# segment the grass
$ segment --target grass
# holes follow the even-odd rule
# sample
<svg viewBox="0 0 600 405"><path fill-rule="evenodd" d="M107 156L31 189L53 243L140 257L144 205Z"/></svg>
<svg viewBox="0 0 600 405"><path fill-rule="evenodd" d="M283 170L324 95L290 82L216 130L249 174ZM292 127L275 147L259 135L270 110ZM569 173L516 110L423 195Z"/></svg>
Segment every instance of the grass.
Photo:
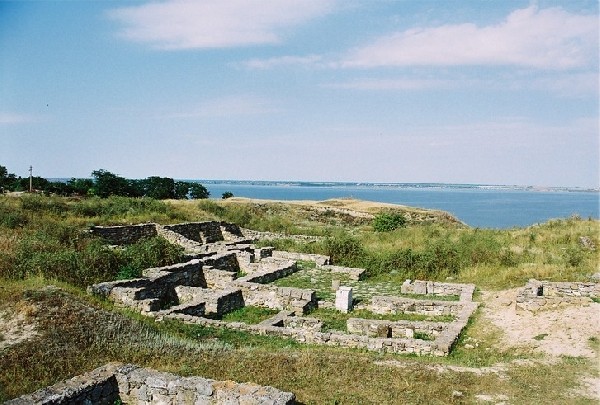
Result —
<svg viewBox="0 0 600 405"><path fill-rule="evenodd" d="M221 319L228 322L243 322L249 324L257 324L272 317L280 311L260 307L250 306L249 305L230 312L226 314Z"/></svg>
<svg viewBox="0 0 600 405"><path fill-rule="evenodd" d="M73 199L35 196L17 198L0 196L0 311L20 311L27 314L27 321L37 324L38 336L0 352L0 402L91 370L110 361L129 362L169 372L269 385L296 393L301 404L372 403L475 403L477 394L508 395L510 403L541 403L551 398L554 403L595 403L571 392L583 373L595 373L594 360L562 358L555 364L514 365L513 360L539 358L529 352L498 349L498 331L476 312L448 358L415 357L301 344L287 339L169 321L157 322L87 295L84 288L92 282L118 278L121 271L136 271L129 267L136 258L140 266L177 259L177 252L171 252L159 240L121 250L110 249L87 233L88 226L150 222L167 223L221 219L262 230L291 234L304 233L324 237L316 242L300 242L290 239L271 241L272 246L288 250L332 255L336 263L368 268L368 277L361 290L356 286L355 297L365 300L375 294L399 292L401 284L408 278L476 283L480 289L500 289L521 286L530 278L558 281L587 281L599 266L598 254L580 245L579 237L586 236L599 246L600 222L575 217L551 221L540 225L509 230L470 229L446 223L411 224L389 232L373 232L370 220L354 219L331 210L311 211L284 204L245 203L236 208L236 200L195 202L116 198ZM318 278L306 262L297 279L287 278L282 281L317 290L322 298L332 299L331 276ZM489 367L499 363L510 364L506 375L432 371L431 366ZM317 311L331 328L345 328L344 317ZM246 322L259 322L265 314L249 309L234 315ZM589 346L600 351L598 339L589 339ZM381 366L380 361L395 361L400 367ZM465 348L466 342L478 342L473 349ZM453 390L464 393L460 399L452 396ZM49 284L59 285L60 290L44 288ZM342 278L342 284L353 282Z"/></svg>

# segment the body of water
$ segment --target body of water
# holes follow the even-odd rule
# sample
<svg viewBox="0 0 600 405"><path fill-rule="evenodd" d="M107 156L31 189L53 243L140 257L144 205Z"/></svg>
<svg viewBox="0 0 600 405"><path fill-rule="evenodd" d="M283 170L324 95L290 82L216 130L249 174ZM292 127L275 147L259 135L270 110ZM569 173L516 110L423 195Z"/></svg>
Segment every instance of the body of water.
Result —
<svg viewBox="0 0 600 405"><path fill-rule="evenodd" d="M211 198L221 198L222 193L228 191L239 197L282 200L324 200L334 198L348 198L389 203L447 211L472 227L491 228L499 228L524 227L556 218L565 218L575 214L585 218L591 217L597 219L600 215L600 194L596 192L566 191L536 191L512 188L487 188L479 186L441 185L388 186L309 183L296 184L274 183L270 184L256 183L200 181L211 192Z"/></svg>

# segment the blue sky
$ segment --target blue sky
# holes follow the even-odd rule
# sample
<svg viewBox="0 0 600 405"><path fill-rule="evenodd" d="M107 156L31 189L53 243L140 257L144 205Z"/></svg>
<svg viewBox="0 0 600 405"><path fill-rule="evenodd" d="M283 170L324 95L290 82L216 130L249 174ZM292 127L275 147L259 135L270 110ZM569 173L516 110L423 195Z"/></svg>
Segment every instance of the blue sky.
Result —
<svg viewBox="0 0 600 405"><path fill-rule="evenodd" d="M123 2L109 1L0 1L0 164L22 177L33 164L34 174L45 177L89 177L92 170L102 168L132 179L157 175L177 178L380 182L434 182L599 187L599 86L598 1L513 1L206 0L202 1Z"/></svg>

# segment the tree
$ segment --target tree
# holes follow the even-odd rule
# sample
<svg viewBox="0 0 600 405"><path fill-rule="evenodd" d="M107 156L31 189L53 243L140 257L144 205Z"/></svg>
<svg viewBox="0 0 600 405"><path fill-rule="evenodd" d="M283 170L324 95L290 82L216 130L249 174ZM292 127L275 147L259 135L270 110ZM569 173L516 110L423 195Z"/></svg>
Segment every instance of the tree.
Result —
<svg viewBox="0 0 600 405"><path fill-rule="evenodd" d="M104 198L112 195L123 196L128 196L131 194L132 188L128 180L103 169L92 171L92 175L94 179L94 194Z"/></svg>
<svg viewBox="0 0 600 405"><path fill-rule="evenodd" d="M177 199L186 199L188 198L189 190L189 185L190 183L182 181L178 181L176 182L175 183L175 194L174 198Z"/></svg>
<svg viewBox="0 0 600 405"><path fill-rule="evenodd" d="M6 191L13 191L16 184L15 184L17 179L16 175L8 172L7 168L1 165L0 166L0 189L2 189Z"/></svg>
<svg viewBox="0 0 600 405"><path fill-rule="evenodd" d="M223 193L222 194L222 199L227 199L235 196L234 195L232 192L227 191Z"/></svg>
<svg viewBox="0 0 600 405"><path fill-rule="evenodd" d="M67 183L71 188L73 194L84 196L90 194L90 193L94 186L94 182L90 179L79 179L71 178Z"/></svg>
<svg viewBox="0 0 600 405"><path fill-rule="evenodd" d="M209 197L210 193L202 184L198 183L189 183L189 194L192 199L205 199Z"/></svg>
<svg viewBox="0 0 600 405"><path fill-rule="evenodd" d="M170 199L175 198L175 181L171 178L165 178L156 176L151 176L141 182L143 182L144 196L157 199Z"/></svg>

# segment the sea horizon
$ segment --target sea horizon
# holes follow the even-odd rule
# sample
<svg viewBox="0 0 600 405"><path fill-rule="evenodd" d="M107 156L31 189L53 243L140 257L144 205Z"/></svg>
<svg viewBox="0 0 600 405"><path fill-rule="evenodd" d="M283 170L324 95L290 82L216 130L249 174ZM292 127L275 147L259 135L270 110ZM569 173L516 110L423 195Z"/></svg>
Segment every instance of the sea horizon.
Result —
<svg viewBox="0 0 600 405"><path fill-rule="evenodd" d="M515 190L547 192L557 191L558 192L583 192L600 193L600 187L568 186L552 186L530 185L482 183L455 183L433 182L374 182L352 181L315 181L293 180L246 180L224 179L204 179L182 178L174 178L174 180L179 181L197 182L203 184L229 184L269 186L322 187L378 187L401 188L463 189ZM47 180L65 182L77 177L48 177ZM91 177L83 177L91 179Z"/></svg>

